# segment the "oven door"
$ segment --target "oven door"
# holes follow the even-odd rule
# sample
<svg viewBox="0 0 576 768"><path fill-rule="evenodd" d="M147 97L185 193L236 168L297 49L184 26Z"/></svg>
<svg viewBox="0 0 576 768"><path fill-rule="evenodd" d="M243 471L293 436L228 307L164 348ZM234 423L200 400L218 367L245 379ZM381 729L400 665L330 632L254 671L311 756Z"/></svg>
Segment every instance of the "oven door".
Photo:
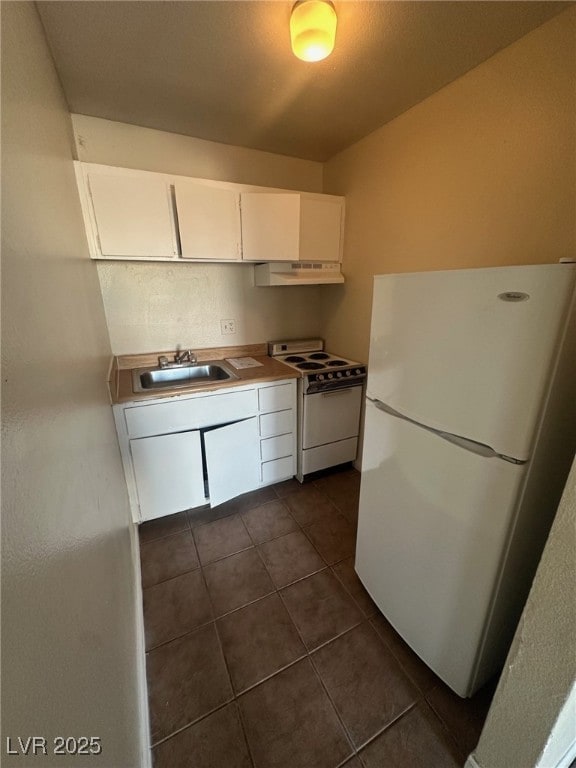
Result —
<svg viewBox="0 0 576 768"><path fill-rule="evenodd" d="M302 444L303 449L310 448L357 436L359 432L359 423L363 388L361 384L353 387L303 395Z"/></svg>

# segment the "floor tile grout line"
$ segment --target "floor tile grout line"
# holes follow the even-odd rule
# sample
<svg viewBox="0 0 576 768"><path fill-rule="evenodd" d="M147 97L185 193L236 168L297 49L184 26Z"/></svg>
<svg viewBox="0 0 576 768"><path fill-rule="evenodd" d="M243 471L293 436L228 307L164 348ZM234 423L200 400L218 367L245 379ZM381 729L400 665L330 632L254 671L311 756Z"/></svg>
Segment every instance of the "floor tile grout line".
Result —
<svg viewBox="0 0 576 768"><path fill-rule="evenodd" d="M169 577L161 580L152 584L145 585L143 582L141 585L143 591L148 590L160 585L165 584L176 579L186 575L198 571L201 567L199 563L196 567L189 569L183 571L174 576Z"/></svg>
<svg viewBox="0 0 576 768"><path fill-rule="evenodd" d="M246 608L266 599L272 595L295 585L322 572L330 570L330 566L324 565L321 569L312 572L280 587L276 586L272 580L273 590L237 607L230 610L223 614L219 615L215 613L215 621L225 618ZM363 620L366 618L362 612ZM265 568L266 568L266 564L262 561Z"/></svg>
<svg viewBox="0 0 576 768"><path fill-rule="evenodd" d="M235 698L232 694L232 697L216 707L201 715L200 717L196 718L180 728L177 729L161 739L155 742L151 743L151 750L152 750L186 730L198 724L212 715L230 705L231 704L235 703Z"/></svg>
<svg viewBox="0 0 576 768"><path fill-rule="evenodd" d="M350 558L344 558L333 565L329 566L333 573L335 577L346 591L359 609L363 615L367 620L371 620L376 614L367 615L360 605L359 601L355 598L351 591L340 577L334 570L335 566ZM354 555L350 556L354 558Z"/></svg>
<svg viewBox="0 0 576 768"><path fill-rule="evenodd" d="M234 698L235 698L235 688L233 682L232 677L226 656L223 645L222 639L219 632L216 618L213 619L215 633L217 638L221 656L224 663L231 691ZM202 573L202 576L213 616L215 616L214 606L208 587L203 569L201 569Z"/></svg>
<svg viewBox="0 0 576 768"><path fill-rule="evenodd" d="M432 702L428 699L427 692L425 693L423 692L422 696L427 705L450 736L452 740L455 744L458 751L464 753L466 750L448 724L434 706Z"/></svg>
<svg viewBox="0 0 576 768"><path fill-rule="evenodd" d="M245 720L243 714L242 708L239 701L238 697L235 697L235 702L240 723L241 728L247 748L249 757L251 761L252 768L256 768L256 763L253 752L249 742Z"/></svg>
<svg viewBox="0 0 576 768"><path fill-rule="evenodd" d="M437 722L440 729L448 738L455 750L460 755L462 755L464 760L466 760L469 751L462 747L455 735L436 711L426 697L426 693L422 692L421 702L430 712L433 719Z"/></svg>
<svg viewBox="0 0 576 768"><path fill-rule="evenodd" d="M303 653L295 659L279 668L265 677L258 681L243 689L239 692L235 694L236 700L251 692L263 684L269 681L273 678L307 658L308 654L307 649L303 643Z"/></svg>
<svg viewBox="0 0 576 768"><path fill-rule="evenodd" d="M258 547L271 541L274 541L285 536L298 531L300 526L293 516L288 508L286 509L297 528L281 533L270 538L264 539L260 541L256 541L256 540L249 530L248 531L252 541L254 542L254 546Z"/></svg>
<svg viewBox="0 0 576 768"><path fill-rule="evenodd" d="M282 595L279 595L287 612L290 617L303 644L307 651L307 656L318 681L325 692L328 698L346 737L353 751L352 756L357 754L353 741L336 706L325 685L312 659L312 655L321 648L325 647L338 638L355 628L351 627L312 651L309 650L299 629L291 615ZM350 759L350 754L347 759Z"/></svg>
<svg viewBox="0 0 576 768"><path fill-rule="evenodd" d="M333 563L329 563L324 555L322 555L320 551L316 545L315 545L307 531L308 527L309 528L316 523L312 523L305 528L302 528L302 531L310 543L316 550L321 558L326 564L328 567L332 567L332 565L335 565L353 555L348 555L338 560ZM314 522L320 522L322 518Z"/></svg>
<svg viewBox="0 0 576 768"><path fill-rule="evenodd" d="M272 591L258 597L236 608L232 609L225 613L221 615L215 615L215 621L217 622L230 616L237 613L245 608L253 606L257 603L262 601L270 597L278 591L276 587L272 584L273 588Z"/></svg>
<svg viewBox="0 0 576 768"><path fill-rule="evenodd" d="M334 641L338 640L344 635L362 625L366 620L363 615L361 620L356 622L352 625L328 640L325 641L311 650L309 650L309 654L311 655L321 650L327 646Z"/></svg>
<svg viewBox="0 0 576 768"><path fill-rule="evenodd" d="M360 745L357 749L358 753L359 753L367 747L384 733L390 729L406 716L411 711L418 705L418 699L408 706L399 714L383 727L380 729L372 736Z"/></svg>
<svg viewBox="0 0 576 768"><path fill-rule="evenodd" d="M205 628L211 624L216 622L215 621L214 617L209 620L198 625L191 629L188 629L187 631L172 638L156 645L145 650L146 654L155 651L160 648L167 645L172 642L183 638L194 633L199 630Z"/></svg>
<svg viewBox="0 0 576 768"><path fill-rule="evenodd" d="M334 711L346 738L352 750L352 755L348 756L347 760L359 754L354 743L352 736L341 715L333 699L318 670L313 658L313 654L309 653L309 658L311 665L317 680L325 693Z"/></svg>
<svg viewBox="0 0 576 768"><path fill-rule="evenodd" d="M172 537L180 536L187 533L192 533L190 527L185 529L174 532L168 533L162 536L156 537L147 541L141 541L139 537L139 543L140 547L144 547L150 544L155 543L159 541L168 539ZM137 526L139 524L133 524ZM160 517L156 519L161 519Z"/></svg>
<svg viewBox="0 0 576 768"><path fill-rule="evenodd" d="M131 523L138 528L137 532L140 546L144 546L144 545L159 541L176 535L185 533L191 530L187 523L186 527L174 532L168 533L158 536L152 538L147 540L142 540L140 537L140 527L148 522L152 522L155 520L159 520L163 518L161 517L152 520L148 520L137 523ZM175 514L181 514L180 512Z"/></svg>
<svg viewBox="0 0 576 768"><path fill-rule="evenodd" d="M229 553L225 555L214 560L211 560L205 563L200 562L200 567L204 568L205 567L221 562L229 557L236 555L249 550L256 546L252 543L248 546L240 549Z"/></svg>
<svg viewBox="0 0 576 768"><path fill-rule="evenodd" d="M375 616L371 616L368 620L373 629L376 633L380 640L390 652L400 667L403 673L414 687L425 697L426 693L406 668L405 664L401 660L393 648L378 631L374 624L374 620ZM403 643L406 642L399 636ZM393 627L391 628L395 631Z"/></svg>
<svg viewBox="0 0 576 768"><path fill-rule="evenodd" d="M291 615L282 595L279 593L280 598L301 641L306 651L306 656L302 658L308 658L310 664L318 682L326 694L346 738L347 739L352 750L352 755L348 755L347 760L356 755L357 754L353 743L340 715L319 674L312 659L312 652L309 651L302 635L299 629Z"/></svg>

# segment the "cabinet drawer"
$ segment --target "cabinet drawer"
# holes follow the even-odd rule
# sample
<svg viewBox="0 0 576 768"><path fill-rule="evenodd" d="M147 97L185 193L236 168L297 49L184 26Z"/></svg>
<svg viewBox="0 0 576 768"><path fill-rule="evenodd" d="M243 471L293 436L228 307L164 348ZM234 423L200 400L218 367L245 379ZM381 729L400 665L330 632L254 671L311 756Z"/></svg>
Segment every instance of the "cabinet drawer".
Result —
<svg viewBox="0 0 576 768"><path fill-rule="evenodd" d="M266 438L293 432L293 412L292 409L266 414L260 416L260 437Z"/></svg>
<svg viewBox="0 0 576 768"><path fill-rule="evenodd" d="M261 451L261 461L268 461L284 457L291 456L293 453L293 435L292 433L270 438L260 441Z"/></svg>
<svg viewBox="0 0 576 768"><path fill-rule="evenodd" d="M260 388L258 392L259 400L259 409L261 413L265 413L293 408L294 386L289 383L284 385L265 387Z"/></svg>
<svg viewBox="0 0 576 768"><path fill-rule="evenodd" d="M222 394L208 395L192 399L134 407L125 409L125 416L128 434L131 438L182 431L217 425L254 416L257 412L257 394L256 389L238 392L227 392Z"/></svg>
<svg viewBox="0 0 576 768"><path fill-rule="evenodd" d="M271 483L290 478L294 475L294 460L292 456L266 462L262 464L262 483Z"/></svg>

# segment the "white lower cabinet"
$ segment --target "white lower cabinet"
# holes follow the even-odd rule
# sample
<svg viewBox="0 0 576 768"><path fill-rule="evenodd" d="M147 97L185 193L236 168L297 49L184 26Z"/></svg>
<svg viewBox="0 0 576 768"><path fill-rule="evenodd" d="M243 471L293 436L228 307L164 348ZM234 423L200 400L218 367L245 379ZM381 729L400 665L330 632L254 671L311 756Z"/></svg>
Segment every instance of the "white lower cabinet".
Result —
<svg viewBox="0 0 576 768"><path fill-rule="evenodd" d="M224 391L156 399L146 402L141 401L114 406L114 413L134 522L139 522L208 504L216 506L232 498L267 484L291 478L296 472L296 380L274 383L230 388Z"/></svg>
<svg viewBox="0 0 576 768"><path fill-rule="evenodd" d="M215 506L258 487L260 483L260 460L258 448L258 421L256 417L206 432L204 436L210 505Z"/></svg>
<svg viewBox="0 0 576 768"><path fill-rule="evenodd" d="M141 521L175 513L183 509L192 508L205 503L205 495L200 431L187 432L135 439L130 441L130 447L137 489Z"/></svg>

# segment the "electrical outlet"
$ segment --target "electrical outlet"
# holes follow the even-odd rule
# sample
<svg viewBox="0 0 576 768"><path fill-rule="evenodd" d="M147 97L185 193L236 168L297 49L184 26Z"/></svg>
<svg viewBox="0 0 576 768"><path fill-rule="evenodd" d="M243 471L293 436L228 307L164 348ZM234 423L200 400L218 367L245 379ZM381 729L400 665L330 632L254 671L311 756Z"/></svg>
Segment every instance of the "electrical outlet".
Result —
<svg viewBox="0 0 576 768"><path fill-rule="evenodd" d="M236 321L233 319L223 319L220 321L221 333L223 335L232 334L236 334Z"/></svg>

